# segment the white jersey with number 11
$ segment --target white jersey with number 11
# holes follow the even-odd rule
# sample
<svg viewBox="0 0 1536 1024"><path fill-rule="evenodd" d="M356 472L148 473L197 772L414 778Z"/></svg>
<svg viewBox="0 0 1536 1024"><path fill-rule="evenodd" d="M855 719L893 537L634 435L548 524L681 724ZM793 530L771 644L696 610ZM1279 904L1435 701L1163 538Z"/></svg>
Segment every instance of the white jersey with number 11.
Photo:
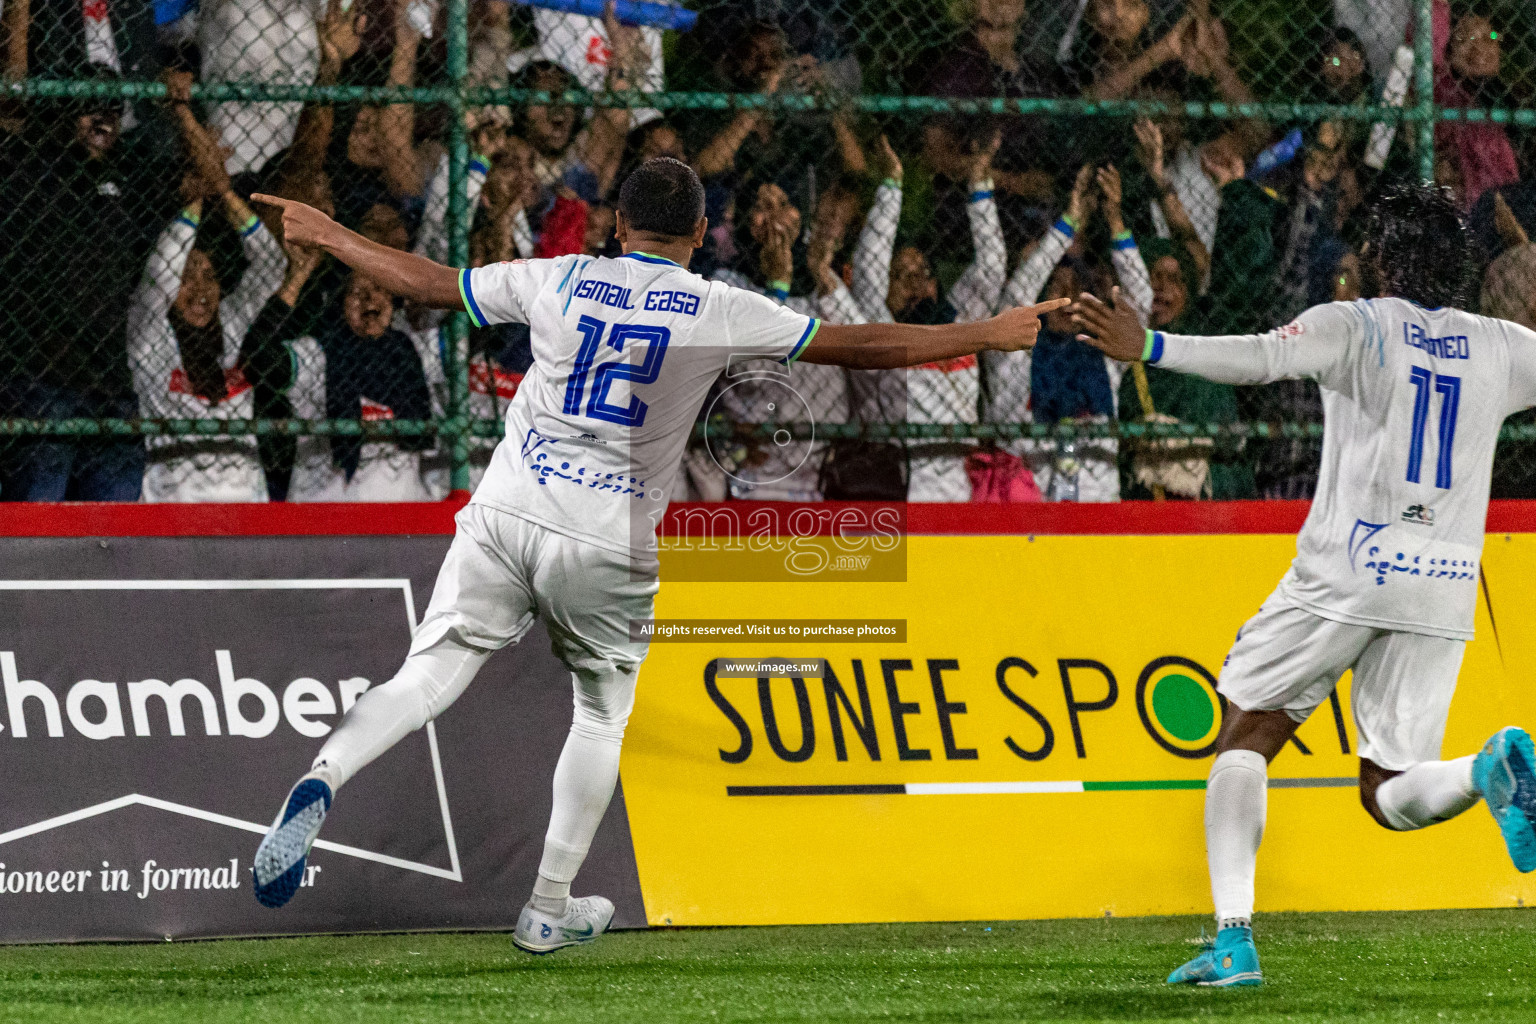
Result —
<svg viewBox="0 0 1536 1024"><path fill-rule="evenodd" d="M1320 473L1311 511L1297 541L1298 553L1280 588L1292 601L1323 617L1346 623L1471 640L1494 451L1505 417L1536 404L1536 333L1518 325L1449 308L1428 310L1402 299L1388 298L1316 306L1285 327L1260 335L1208 338L1153 334L1150 363L1232 384L1256 384L1282 379L1313 378L1321 386L1326 424Z"/></svg>

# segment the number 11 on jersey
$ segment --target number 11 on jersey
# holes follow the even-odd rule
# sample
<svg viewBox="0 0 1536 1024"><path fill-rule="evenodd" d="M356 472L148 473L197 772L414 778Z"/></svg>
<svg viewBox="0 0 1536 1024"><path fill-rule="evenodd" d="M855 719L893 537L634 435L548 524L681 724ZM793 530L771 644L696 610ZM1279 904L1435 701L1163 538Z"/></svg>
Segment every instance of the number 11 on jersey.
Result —
<svg viewBox="0 0 1536 1024"><path fill-rule="evenodd" d="M1441 395L1435 485L1438 489L1450 489L1452 476L1452 453L1461 385L1461 377L1433 373L1421 367L1411 367L1410 380L1416 389L1407 470L1407 481L1414 483L1420 483L1426 429L1431 401L1431 390Z"/></svg>

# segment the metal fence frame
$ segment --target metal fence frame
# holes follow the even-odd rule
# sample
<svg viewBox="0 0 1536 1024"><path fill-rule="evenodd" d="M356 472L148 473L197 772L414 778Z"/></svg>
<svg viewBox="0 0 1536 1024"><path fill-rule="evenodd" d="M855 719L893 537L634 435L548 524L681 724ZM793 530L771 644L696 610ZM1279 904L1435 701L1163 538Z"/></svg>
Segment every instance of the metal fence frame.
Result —
<svg viewBox="0 0 1536 1024"><path fill-rule="evenodd" d="M1258 117L1284 121L1341 119L1416 125L1420 177L1433 179L1435 124L1441 121L1489 122L1536 128L1536 109L1471 109L1439 107L1433 102L1432 0L1416 0L1414 35L1416 103L1410 106L1340 106L1278 102L1222 103L1063 99L964 99L925 96L865 95L847 97L689 92L548 92L468 87L468 0L446 0L447 84L429 87L297 86L237 82L196 84L191 91L197 99L249 101L270 100L433 104L450 111L448 239L450 264L467 265L470 217L466 188L469 157L464 111L478 106L560 102L594 107L637 106L662 109L750 109L803 110L838 107L872 113L1063 114L1082 117L1144 115L1156 117L1176 110L1188 117L1223 120ZM450 447L452 490L469 489L469 438L500 436L502 424L470 419L466 414L469 386L467 364L458 357L469 327L468 314L459 311L448 318L449 344L444 347L449 394L443 419L380 421L269 419L66 419L52 420L0 418L0 436L112 436L311 435L379 437L435 435ZM1216 437L1321 437L1321 424L1296 423L1174 424L1109 423L1105 424L903 424L872 426L820 424L815 431L822 438L848 435L915 438ZM34 78L0 85L0 94L21 98L53 99L95 97L156 100L166 94L160 82L102 82ZM1536 441L1536 426L1504 426L1504 440Z"/></svg>

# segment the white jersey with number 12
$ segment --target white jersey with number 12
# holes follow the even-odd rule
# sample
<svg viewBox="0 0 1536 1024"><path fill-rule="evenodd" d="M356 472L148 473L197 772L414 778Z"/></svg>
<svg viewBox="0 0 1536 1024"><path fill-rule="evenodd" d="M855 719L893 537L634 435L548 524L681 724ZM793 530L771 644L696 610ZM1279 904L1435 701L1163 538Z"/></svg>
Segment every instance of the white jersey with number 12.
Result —
<svg viewBox="0 0 1536 1024"><path fill-rule="evenodd" d="M524 321L530 328L533 363L506 412L506 434L472 499L616 553L649 555L691 430L706 394L734 355L792 362L815 335L819 322L755 293L698 277L673 262L640 252L613 259L580 255L500 263L460 272L464 305L477 325Z"/></svg>

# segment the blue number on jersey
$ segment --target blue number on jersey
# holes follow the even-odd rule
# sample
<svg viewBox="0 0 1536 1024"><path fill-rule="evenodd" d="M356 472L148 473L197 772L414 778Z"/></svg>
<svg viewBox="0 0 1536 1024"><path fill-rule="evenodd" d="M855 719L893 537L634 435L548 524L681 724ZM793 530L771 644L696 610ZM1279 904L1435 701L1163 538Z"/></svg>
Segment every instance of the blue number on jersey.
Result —
<svg viewBox="0 0 1536 1024"><path fill-rule="evenodd" d="M568 383L563 402L563 412L568 415L579 415L586 381L607 325L602 321L586 315L580 315L576 329L583 336Z"/></svg>
<svg viewBox="0 0 1536 1024"><path fill-rule="evenodd" d="M608 403L608 394L615 380L629 380L635 385L653 383L658 377L670 338L668 327L627 324L617 324L610 333L606 322L582 314L576 328L583 338L569 378L563 404L563 412L572 415L580 414L588 376L592 372L605 332L609 334L607 345L621 354L627 341L648 342L649 346L639 364L624 362L607 362L597 367L585 413L588 417L631 427L642 426L649 406L632 394L627 407Z"/></svg>
<svg viewBox="0 0 1536 1024"><path fill-rule="evenodd" d="M1437 374L1420 367L1411 367L1410 380L1416 390L1412 420L1410 446L1407 469L1407 481L1419 484L1422 470L1424 441L1431 399L1431 389L1442 396L1438 434L1439 451L1436 466L1435 486L1440 489L1450 489L1452 478L1452 453L1461 386L1461 377Z"/></svg>

